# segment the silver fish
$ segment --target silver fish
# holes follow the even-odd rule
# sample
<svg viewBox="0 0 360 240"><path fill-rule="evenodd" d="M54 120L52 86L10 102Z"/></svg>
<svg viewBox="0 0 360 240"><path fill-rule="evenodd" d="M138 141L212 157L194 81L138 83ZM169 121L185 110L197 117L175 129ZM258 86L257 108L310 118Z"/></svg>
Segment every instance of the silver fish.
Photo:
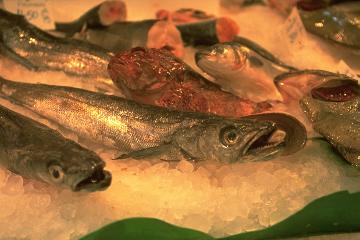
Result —
<svg viewBox="0 0 360 240"><path fill-rule="evenodd" d="M327 139L347 161L356 166L360 167L360 88L358 84L351 80L347 80L335 79L322 84L316 87L300 101L300 104L307 116L313 124L313 128Z"/></svg>
<svg viewBox="0 0 360 240"><path fill-rule="evenodd" d="M139 159L153 157L171 161L183 159L194 160L211 160L223 162L250 161L261 160L282 153L290 154L289 149L294 152L302 148L306 139L306 132L301 123L291 118L293 129L298 129L294 132L283 129L289 136L279 140L272 141L277 129L276 117L272 116L270 121L263 117L259 120L253 119L232 119L193 112L178 112L159 107L141 104L118 97L106 95L68 87L51 86L47 85L18 83L0 79L0 95L5 98L36 113L53 121L87 139L117 149L121 154L119 158L125 158L130 157ZM279 114L277 118L285 119L287 115Z"/></svg>
<svg viewBox="0 0 360 240"><path fill-rule="evenodd" d="M0 9L0 54L7 57L31 70L38 71L43 71L47 70L56 71L62 71L68 74L79 76L99 77L108 78L107 69L107 63L112 55L100 47L81 41L73 39L55 37L43 31L31 24L27 22L23 16L10 13Z"/></svg>
<svg viewBox="0 0 360 240"><path fill-rule="evenodd" d="M214 81L221 85L224 89L231 92L240 97L257 102L266 101L283 101L282 96L278 91L273 82L274 77L280 74L291 71L296 69L282 62L262 47L251 41L238 36L234 42L223 43L217 44L205 49L198 51L195 56L197 66L205 72L214 78Z"/></svg>
<svg viewBox="0 0 360 240"><path fill-rule="evenodd" d="M104 170L105 163L93 152L82 147L78 144L61 136L58 132L8 109L4 107L0 106L0 165L15 173L27 178L39 180L44 182L69 188L73 191L94 191L107 189L111 182L111 176L110 172Z"/></svg>

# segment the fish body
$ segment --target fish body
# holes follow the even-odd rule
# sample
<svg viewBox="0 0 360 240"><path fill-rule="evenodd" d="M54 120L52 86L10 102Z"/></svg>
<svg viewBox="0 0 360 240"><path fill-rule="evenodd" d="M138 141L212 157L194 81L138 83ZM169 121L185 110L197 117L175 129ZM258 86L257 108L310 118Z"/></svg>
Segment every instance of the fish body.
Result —
<svg viewBox="0 0 360 240"><path fill-rule="evenodd" d="M270 53L255 43L245 38L237 37L235 42L222 43L216 44L208 48L198 51L195 56L197 66L206 73L213 77L215 82L219 84L224 89L242 98L256 102L269 101L283 101L282 96L276 87L273 81L276 76L283 73L296 70L294 68L282 62Z"/></svg>
<svg viewBox="0 0 360 240"><path fill-rule="evenodd" d="M230 119L198 113L173 111L163 108L139 104L119 97L106 95L73 88L47 85L18 83L0 79L1 96L16 104L26 108L76 133L80 136L101 144L111 147L119 151L120 158L140 158L155 157L165 160L178 160L184 158L190 160L209 160L227 162L245 161L245 159L259 160L262 153L273 155L278 152L280 145L266 147L269 139L276 129L276 123L272 121L248 119ZM296 138L296 135L289 138Z"/></svg>
<svg viewBox="0 0 360 240"><path fill-rule="evenodd" d="M300 102L302 108L309 119L313 124L313 128L327 139L347 161L356 166L360 167L360 86L354 81L336 79L324 83L312 89Z"/></svg>
<svg viewBox="0 0 360 240"><path fill-rule="evenodd" d="M61 38L53 36L28 23L23 16L10 13L0 9L0 54L7 57L31 70L38 71L62 71L70 75L108 78L106 70L111 54L100 47L74 39Z"/></svg>
<svg viewBox="0 0 360 240"><path fill-rule="evenodd" d="M312 11L300 11L300 15L303 23L306 30L321 37L336 43L355 49L360 49L360 4L357 2L349 2L347 3L337 4L329 7L316 10Z"/></svg>
<svg viewBox="0 0 360 240"><path fill-rule="evenodd" d="M93 152L82 147L76 143L63 137L57 132L43 125L10 110L4 107L0 106L0 165L15 173L27 178L34 179L56 185L67 187L74 191L93 191L106 189L111 184L111 174L104 170L105 163Z"/></svg>
<svg viewBox="0 0 360 240"><path fill-rule="evenodd" d="M271 106L267 102L255 103L246 99L240 98L228 92L224 91L217 85L209 81L196 72L180 59L176 57L168 51L163 49L135 48L129 51L122 52L113 57L110 62L108 67L109 73L116 86L120 88L127 98L132 99L137 102L175 109L183 111L191 111L209 113L229 117L238 117L251 114L258 113L268 110Z"/></svg>

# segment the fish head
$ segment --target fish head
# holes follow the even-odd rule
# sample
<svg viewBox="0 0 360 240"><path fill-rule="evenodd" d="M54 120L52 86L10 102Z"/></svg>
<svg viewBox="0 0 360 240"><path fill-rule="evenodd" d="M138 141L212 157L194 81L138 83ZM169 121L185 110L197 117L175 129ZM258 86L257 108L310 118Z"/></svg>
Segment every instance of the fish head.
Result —
<svg viewBox="0 0 360 240"><path fill-rule="evenodd" d="M356 166L360 166L360 90L359 85L350 80L333 80L316 87L300 101L300 105L307 116L313 124L314 130L324 136L342 155L347 161Z"/></svg>
<svg viewBox="0 0 360 240"><path fill-rule="evenodd" d="M205 121L201 124L196 125L187 130L182 131L177 138L177 143L182 149L186 156L190 156L195 159L199 158L209 160L214 160L227 163L253 161L263 160L271 158L279 153L283 150L284 136L279 137L280 130L274 121L250 119L214 119Z"/></svg>
<svg viewBox="0 0 360 240"><path fill-rule="evenodd" d="M111 183L111 173L105 170L104 171L105 162L93 152L85 149L74 142L70 141L59 147L57 152L56 148L55 148L41 154L37 159L37 163L32 164L38 168L33 172L41 173L40 178L44 181L56 185L60 185L69 188L73 191L87 191L89 192L103 190L107 188Z"/></svg>
<svg viewBox="0 0 360 240"><path fill-rule="evenodd" d="M160 91L169 84L180 78L188 66L181 60L176 57L169 51L165 49L157 49L137 47L128 51L122 52L114 56L109 62L108 69L109 74L114 83L128 95L127 97L131 97L131 93L136 92L155 93Z"/></svg>
<svg viewBox="0 0 360 240"><path fill-rule="evenodd" d="M247 47L233 43L219 43L221 44L216 44L208 48L203 49L195 53L195 60L198 67L208 74L215 78L221 78L225 74L236 71L242 70L247 65L250 50Z"/></svg>

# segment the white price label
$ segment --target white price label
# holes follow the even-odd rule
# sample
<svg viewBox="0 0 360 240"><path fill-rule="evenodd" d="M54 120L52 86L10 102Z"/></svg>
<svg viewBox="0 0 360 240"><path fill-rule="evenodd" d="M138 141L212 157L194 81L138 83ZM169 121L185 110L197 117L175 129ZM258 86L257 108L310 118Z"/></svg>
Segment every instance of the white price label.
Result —
<svg viewBox="0 0 360 240"><path fill-rule="evenodd" d="M49 8L46 0L4 0L4 5L5 9L11 12L18 14L24 15L27 20L40 28L47 30L54 29L55 25L53 20L52 13Z"/></svg>

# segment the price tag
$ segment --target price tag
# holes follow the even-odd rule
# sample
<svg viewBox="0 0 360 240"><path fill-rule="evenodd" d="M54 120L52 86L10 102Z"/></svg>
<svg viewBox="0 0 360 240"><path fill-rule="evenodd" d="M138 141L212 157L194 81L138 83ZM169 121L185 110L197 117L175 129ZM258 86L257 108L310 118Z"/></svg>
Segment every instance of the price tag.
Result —
<svg viewBox="0 0 360 240"><path fill-rule="evenodd" d="M5 9L11 12L18 14L24 15L28 21L42 29L47 30L54 29L55 25L53 20L52 13L48 5L47 0L3 0L4 5Z"/></svg>
<svg viewBox="0 0 360 240"><path fill-rule="evenodd" d="M291 12L291 13L286 20L284 26L284 32L287 37L288 37L290 44L295 44L299 46L299 47L303 47L307 37L305 28L303 25L298 9L294 7Z"/></svg>

